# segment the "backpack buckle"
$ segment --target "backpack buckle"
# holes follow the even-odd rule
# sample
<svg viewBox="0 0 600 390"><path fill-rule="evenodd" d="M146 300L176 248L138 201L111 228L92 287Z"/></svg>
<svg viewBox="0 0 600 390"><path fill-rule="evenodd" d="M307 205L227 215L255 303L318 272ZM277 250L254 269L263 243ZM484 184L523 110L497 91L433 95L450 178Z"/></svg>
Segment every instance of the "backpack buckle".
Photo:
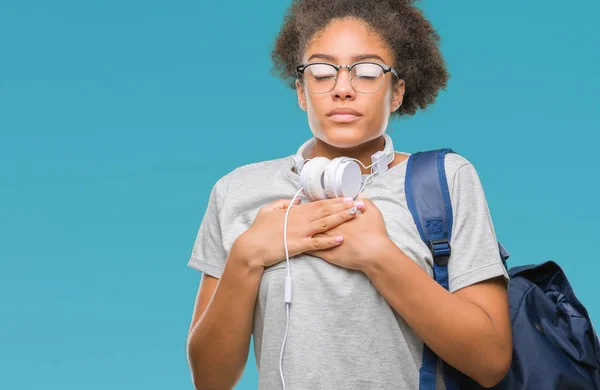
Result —
<svg viewBox="0 0 600 390"><path fill-rule="evenodd" d="M435 263L439 266L446 266L448 262L451 252L450 242L446 239L440 239L438 240L429 240L429 248L433 256Z"/></svg>

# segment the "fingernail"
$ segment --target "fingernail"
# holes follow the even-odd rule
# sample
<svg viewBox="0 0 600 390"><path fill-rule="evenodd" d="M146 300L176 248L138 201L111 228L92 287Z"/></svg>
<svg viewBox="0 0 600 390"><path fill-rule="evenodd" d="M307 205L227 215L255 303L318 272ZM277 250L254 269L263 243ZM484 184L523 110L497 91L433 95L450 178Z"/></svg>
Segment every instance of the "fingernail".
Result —
<svg viewBox="0 0 600 390"><path fill-rule="evenodd" d="M361 201L357 201L354 203L355 207L359 208L363 208L364 206L364 201L360 200Z"/></svg>
<svg viewBox="0 0 600 390"><path fill-rule="evenodd" d="M352 208L348 210L348 213L351 215L355 215L357 211L357 208L356 207L352 207Z"/></svg>
<svg viewBox="0 0 600 390"><path fill-rule="evenodd" d="M344 202L348 202L353 201L353 198L351 197L345 197L344 200Z"/></svg>
<svg viewBox="0 0 600 390"><path fill-rule="evenodd" d="M335 238L336 242L342 242L343 240L343 236L336 236Z"/></svg>
<svg viewBox="0 0 600 390"><path fill-rule="evenodd" d="M364 198L364 196L362 192L358 194L358 198Z"/></svg>

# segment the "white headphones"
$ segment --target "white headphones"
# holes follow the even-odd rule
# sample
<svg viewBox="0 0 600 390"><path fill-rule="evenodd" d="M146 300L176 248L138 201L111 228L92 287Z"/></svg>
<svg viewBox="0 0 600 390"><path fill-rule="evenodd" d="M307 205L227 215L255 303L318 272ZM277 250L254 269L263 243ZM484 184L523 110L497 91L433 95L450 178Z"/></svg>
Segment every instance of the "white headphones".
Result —
<svg viewBox="0 0 600 390"><path fill-rule="evenodd" d="M386 133L384 150L375 153L371 156L372 164L366 168L359 160L347 157L338 157L331 160L324 157L317 157L306 160L314 146L315 136L300 146L296 154L292 156L294 166L300 177L300 188L293 197L286 211L284 222L284 244L287 266L287 274L284 285L284 301L286 305L286 315L287 321L280 354L279 367L283 390L287 390L283 372L283 357L289 328L290 310L292 299L292 280L290 272L290 262L287 241L287 224L289 213L297 196L302 192L312 201L338 197L350 197L355 198L373 176L382 174L387 170L395 155L392 139ZM358 163L366 169L371 167L371 173L363 183L362 173Z"/></svg>
<svg viewBox="0 0 600 390"><path fill-rule="evenodd" d="M331 160L324 157L316 157L305 161L314 147L315 137L310 139L300 146L296 154L292 156L295 169L300 176L300 184L303 189L303 193L312 201L340 197L356 197L363 187L362 174L359 163L365 168L371 167L371 176L384 173L394 158L394 149L392 139L388 134L384 134L385 140L384 150L371 155L372 165L366 167L358 160L347 157L338 157Z"/></svg>

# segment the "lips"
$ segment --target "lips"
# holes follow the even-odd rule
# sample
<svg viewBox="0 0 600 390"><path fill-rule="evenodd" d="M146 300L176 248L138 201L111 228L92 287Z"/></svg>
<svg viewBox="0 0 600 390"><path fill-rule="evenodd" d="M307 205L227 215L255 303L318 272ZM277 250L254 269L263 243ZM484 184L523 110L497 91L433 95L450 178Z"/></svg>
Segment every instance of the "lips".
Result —
<svg viewBox="0 0 600 390"><path fill-rule="evenodd" d="M362 117L362 114L355 110L348 108L337 108L328 112L327 115L328 118L335 122L342 123L346 123L354 121Z"/></svg>

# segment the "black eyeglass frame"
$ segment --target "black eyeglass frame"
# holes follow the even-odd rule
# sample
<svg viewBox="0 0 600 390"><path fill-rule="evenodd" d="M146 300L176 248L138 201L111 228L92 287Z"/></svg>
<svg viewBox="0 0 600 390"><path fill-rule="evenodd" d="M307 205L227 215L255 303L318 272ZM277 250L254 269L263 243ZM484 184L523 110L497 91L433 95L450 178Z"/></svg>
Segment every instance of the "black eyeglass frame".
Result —
<svg viewBox="0 0 600 390"><path fill-rule="evenodd" d="M304 70L310 65L318 64L329 65L335 68L337 72L335 77L335 81L331 89L327 91L323 92L316 92L310 91L313 93L320 94L327 93L334 89L336 84L340 69L344 68L348 69L350 82L352 82L351 73L352 69L357 65L362 64L373 64L377 65L381 67L385 77L385 74L391 72L396 78L401 79L400 78L396 70L391 66L382 63L369 61L360 61L348 65L340 64L342 65L337 65L327 62L313 62L297 66L296 70L300 75L304 76ZM368 93L357 91L364 94L372 94L378 92L383 84L383 77L382 79L382 83L376 91Z"/></svg>

